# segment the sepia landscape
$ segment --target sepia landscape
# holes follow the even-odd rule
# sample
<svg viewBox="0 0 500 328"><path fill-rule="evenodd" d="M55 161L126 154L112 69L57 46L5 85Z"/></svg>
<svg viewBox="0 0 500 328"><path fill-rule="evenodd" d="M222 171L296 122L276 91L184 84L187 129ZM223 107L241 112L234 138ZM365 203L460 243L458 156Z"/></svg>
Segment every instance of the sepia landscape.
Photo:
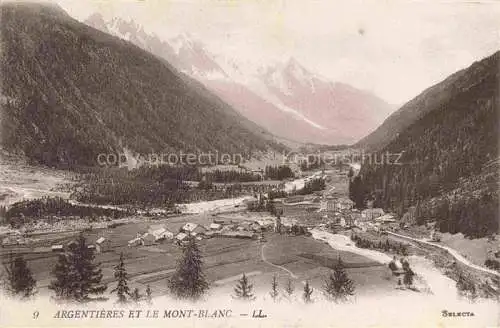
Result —
<svg viewBox="0 0 500 328"><path fill-rule="evenodd" d="M120 1L106 3L62 0L50 2L1 2L0 7L0 246L0 326L63 326L108 324L159 325L197 326L404 327L414 326L493 327L499 326L500 268L499 217L499 92L500 62L499 5L487 2L467 11L462 3L435 5L403 1L389 5L314 2L312 6L284 1L278 6L248 1L178 2ZM270 16L292 21L290 30L314 31L313 17L300 22L289 12L320 15L323 4L339 18L338 49L297 36L294 42L284 38L261 48L251 36L260 34ZM416 14L408 22L418 21L428 38L397 53L380 51L350 55L356 41L362 50L383 38L376 32L393 30L404 19L391 17L391 11ZM359 26L341 21L342 11L359 13ZM441 19L449 19L450 33L429 29ZM369 8L387 22L372 30ZM321 70L321 54L332 57L332 70ZM318 41L331 35L318 24ZM294 50L280 54L277 44ZM142 309L134 324L132 309ZM425 55L416 56L410 47L417 47ZM467 40L453 48L453 39ZM262 25L251 15L262 15ZM439 55L440 50L457 56ZM373 62L373 70L363 68Z"/></svg>

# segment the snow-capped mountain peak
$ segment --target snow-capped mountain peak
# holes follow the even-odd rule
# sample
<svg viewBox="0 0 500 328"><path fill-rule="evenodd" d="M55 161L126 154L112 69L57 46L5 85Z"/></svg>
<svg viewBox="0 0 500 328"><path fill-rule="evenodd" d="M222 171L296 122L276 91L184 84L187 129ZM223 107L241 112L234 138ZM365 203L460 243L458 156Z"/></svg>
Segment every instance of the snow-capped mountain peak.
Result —
<svg viewBox="0 0 500 328"><path fill-rule="evenodd" d="M181 49L188 49L192 50L197 46L195 42L193 36L188 33L182 33L175 37L168 40L168 42L178 56L180 53Z"/></svg>
<svg viewBox="0 0 500 328"><path fill-rule="evenodd" d="M289 138L295 138L299 141L329 143L347 143L356 141L378 125L391 111L391 107L382 100L373 95L352 87L333 82L306 68L294 56L273 62L267 62L264 67L261 62L222 55L214 55L205 46L203 42L186 32L170 39L162 39L155 34L144 31L143 27L132 20L126 20L116 17L107 21L98 13L87 18L87 24L105 32L129 41L167 61L178 70L197 79L248 118L265 127L271 132Z"/></svg>
<svg viewBox="0 0 500 328"><path fill-rule="evenodd" d="M294 57L290 57L285 61L269 66L264 70L260 77L268 87L277 91L285 95L290 96L297 92L305 92L316 93L316 85L321 79L315 74L309 71L297 61Z"/></svg>
<svg viewBox="0 0 500 328"><path fill-rule="evenodd" d="M141 25L130 19L126 20L119 17L114 17L106 22L100 14L93 14L85 22L89 25L123 39L133 43L139 47L167 60L180 71L197 78L213 80L214 79L224 79L228 76L215 60L213 56L206 50L203 44L188 33L184 33L168 40L161 40L157 35L146 33Z"/></svg>

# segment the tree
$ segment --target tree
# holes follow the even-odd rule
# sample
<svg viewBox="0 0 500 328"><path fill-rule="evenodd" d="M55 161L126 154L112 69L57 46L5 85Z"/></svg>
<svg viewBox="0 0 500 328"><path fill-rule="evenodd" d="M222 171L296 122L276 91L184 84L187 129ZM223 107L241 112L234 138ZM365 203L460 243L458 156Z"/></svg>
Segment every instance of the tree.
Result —
<svg viewBox="0 0 500 328"><path fill-rule="evenodd" d="M95 257L94 250L88 247L88 245L84 236L80 235L75 243L70 244L69 248L70 258L78 277L74 296L77 301L88 301L90 295L97 294L102 294L107 288L106 286L101 284L102 276L102 272L100 268L100 263L96 264L94 262Z"/></svg>
<svg viewBox="0 0 500 328"><path fill-rule="evenodd" d="M350 168L347 175L349 179L349 182L354 175L354 172L352 167L350 167Z"/></svg>
<svg viewBox="0 0 500 328"><path fill-rule="evenodd" d="M397 270L398 270L398 268L396 262L396 257L395 255L391 261L390 261L388 265L389 269L393 272Z"/></svg>
<svg viewBox="0 0 500 328"><path fill-rule="evenodd" d="M114 268L114 276L117 280L117 287L110 292L113 293L117 292L118 299L118 303L122 304L127 303L127 295L131 296L130 295L130 290L128 286L128 281L127 272L124 264L123 253L120 253L120 257L119 262Z"/></svg>
<svg viewBox="0 0 500 328"><path fill-rule="evenodd" d="M149 284L148 283L146 290L146 301L150 306L152 303L152 291Z"/></svg>
<svg viewBox="0 0 500 328"><path fill-rule="evenodd" d="M406 258L402 258L400 261L402 265L403 270L405 270L405 271L410 269L410 265L407 259Z"/></svg>
<svg viewBox="0 0 500 328"><path fill-rule="evenodd" d="M49 288L55 292L56 298L62 300L66 300L70 299L73 292L73 282L76 278L76 274L73 270L68 258L68 254L64 253L59 255L58 260L52 271L52 275L56 278L50 282Z"/></svg>
<svg viewBox="0 0 500 328"><path fill-rule="evenodd" d="M353 281L349 279L346 272L345 273L343 262L339 256L338 262L335 267L333 274L331 274L325 282L324 289L327 296L335 301L344 301L350 296L354 295L355 288L354 287Z"/></svg>
<svg viewBox="0 0 500 328"><path fill-rule="evenodd" d="M6 206L0 206L0 224L2 224L6 222L6 212L7 214Z"/></svg>
<svg viewBox="0 0 500 328"><path fill-rule="evenodd" d="M238 282L235 288L234 289L235 294L235 298L243 300L254 300L255 298L252 292L253 288L253 284L249 283L248 279L245 274L246 273L243 273L242 278L238 280Z"/></svg>
<svg viewBox="0 0 500 328"><path fill-rule="evenodd" d="M404 274L403 279L404 284L408 287L407 288L411 287L413 283L413 279L414 273L411 269L407 269Z"/></svg>
<svg viewBox="0 0 500 328"><path fill-rule="evenodd" d="M279 213L278 213L275 220L275 232L281 234L282 234L282 228L281 217Z"/></svg>
<svg viewBox="0 0 500 328"><path fill-rule="evenodd" d="M303 298L305 303L310 303L312 302L311 297L313 290L310 286L308 281L307 280L304 287Z"/></svg>
<svg viewBox="0 0 500 328"><path fill-rule="evenodd" d="M136 303L138 303L142 298L142 294L141 296L140 292L138 288L135 288L131 295L131 299Z"/></svg>
<svg viewBox="0 0 500 328"><path fill-rule="evenodd" d="M25 259L21 255L17 255L14 259L11 252L8 261L4 266L6 274L5 280L4 282L6 291L12 296L19 297L22 299L28 299L35 294L36 282L33 276L31 271L28 267Z"/></svg>
<svg viewBox="0 0 500 328"><path fill-rule="evenodd" d="M106 285L101 284L102 274L99 264L94 264L94 250L88 247L84 236L80 235L77 240L71 243L67 252L59 256L58 262L54 268L53 273L55 277L49 288L54 290L57 298L77 301L80 302L87 302L92 300L91 295L95 295L102 294L107 289Z"/></svg>
<svg viewBox="0 0 500 328"><path fill-rule="evenodd" d="M181 299L185 299L198 300L207 291L209 287L202 270L202 266L203 264L201 254L194 238L190 238L188 244L184 247L182 256L178 263L177 268L173 275L169 281L169 289L174 296Z"/></svg>
<svg viewBox="0 0 500 328"><path fill-rule="evenodd" d="M274 275L273 278L271 288L270 295L274 301L277 301L277 299L279 295L278 288L278 284L276 275Z"/></svg>
<svg viewBox="0 0 500 328"><path fill-rule="evenodd" d="M359 209L363 209L365 206L364 202L365 200L365 193L363 185L363 181L359 175L356 175L349 183L349 198L355 203L355 207Z"/></svg>
<svg viewBox="0 0 500 328"><path fill-rule="evenodd" d="M288 278L287 283L285 287L285 291L288 297L290 298L292 295L294 291L294 287L292 282L290 278L289 280Z"/></svg>
<svg viewBox="0 0 500 328"><path fill-rule="evenodd" d="M461 271L459 272L458 273L458 277L456 285L459 295L464 297L473 302L478 298L479 294L478 295L478 290L475 283L473 278L469 275L467 275Z"/></svg>

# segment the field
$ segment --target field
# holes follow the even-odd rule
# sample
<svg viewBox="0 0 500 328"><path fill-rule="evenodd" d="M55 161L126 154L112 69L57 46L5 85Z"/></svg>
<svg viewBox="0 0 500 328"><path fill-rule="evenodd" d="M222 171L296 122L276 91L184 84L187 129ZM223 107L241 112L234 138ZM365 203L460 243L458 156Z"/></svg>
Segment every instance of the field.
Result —
<svg viewBox="0 0 500 328"><path fill-rule="evenodd" d="M322 282L340 255L357 286L358 293L367 293L380 288L388 290L394 289L395 282L388 280L388 268L361 256L347 252L340 252L333 249L326 244L311 237L281 235L269 232L265 236L266 242L248 239L220 238L205 239L199 242L204 261L205 273L213 289L217 289L231 291L236 281L243 272L248 273L257 290L267 290L274 274L278 275L281 284L291 277L296 287L300 289L303 281L309 280L315 288L321 288ZM150 285L156 295L167 294L167 279L175 269L176 262L181 253L181 249L171 241L151 246L127 247L127 241L132 239L139 233L147 231L149 225L164 223L170 231L175 232L187 222L209 224L214 218L207 214L173 217L168 219L122 225L113 229L97 230L85 233L88 240L93 241L102 235L112 240L112 251L98 254L96 260L101 263L105 282L113 284L113 267L117 262L120 252L124 252L125 262L131 280L130 285L144 291L146 285ZM46 247L37 249L17 248L13 252L23 252L37 279L40 294L49 293L47 287L51 280L50 272L58 257ZM266 214L235 213L229 216L233 219L245 219L252 214L257 218ZM2 251L4 259L10 250L5 247ZM60 242L71 240L71 236L65 236Z"/></svg>

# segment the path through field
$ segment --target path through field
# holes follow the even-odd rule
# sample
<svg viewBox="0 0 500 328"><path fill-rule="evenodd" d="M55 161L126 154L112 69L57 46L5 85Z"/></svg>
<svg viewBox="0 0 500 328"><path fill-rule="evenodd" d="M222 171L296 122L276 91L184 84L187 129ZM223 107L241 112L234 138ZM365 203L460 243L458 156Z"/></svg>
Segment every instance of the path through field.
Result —
<svg viewBox="0 0 500 328"><path fill-rule="evenodd" d="M266 263L274 267L278 268L287 272L293 279L297 279L298 277L292 272L286 268L282 266L274 264L270 262L266 259L264 254L264 250L267 245L265 243L261 248L261 259Z"/></svg>
<svg viewBox="0 0 500 328"><path fill-rule="evenodd" d="M458 261L467 266L473 269L477 270L500 277L500 273L496 271L476 265L472 263L460 254L455 250L449 247L435 243L430 242L422 239L419 239L399 234L391 232L387 233L406 239L433 246L447 251L451 255Z"/></svg>

